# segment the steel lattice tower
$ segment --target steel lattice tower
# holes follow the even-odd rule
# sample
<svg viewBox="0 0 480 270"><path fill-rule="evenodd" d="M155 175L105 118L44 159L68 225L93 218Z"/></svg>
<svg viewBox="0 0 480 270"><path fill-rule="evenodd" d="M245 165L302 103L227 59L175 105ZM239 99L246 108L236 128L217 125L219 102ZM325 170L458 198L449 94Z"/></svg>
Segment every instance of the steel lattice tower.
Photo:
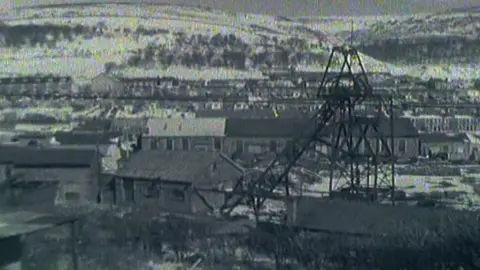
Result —
<svg viewBox="0 0 480 270"><path fill-rule="evenodd" d="M270 198L281 198L292 195L292 188L296 185L291 181L290 173L294 167L298 166L304 158L310 159L314 156L318 165L329 171L328 182L330 197L341 194L343 198L376 200L380 194L387 194L393 201L395 184L394 175L395 154L393 150L394 138L393 102L391 96L375 93L370 85L361 60L357 51L349 46L333 47L317 96L322 105L314 114L299 136L289 142L264 171L254 177L250 175L237 182L232 192L227 195L225 203L221 209L222 213L228 215L239 204L246 203L252 207L257 218L265 201ZM340 72L330 72L334 58L341 60ZM361 71L355 74L353 64Z"/></svg>
<svg viewBox="0 0 480 270"><path fill-rule="evenodd" d="M327 145L328 153L323 153L327 158L329 165L329 192L331 196L338 195L344 195L348 198L358 198L376 200L379 194L390 193L393 202L395 185L395 153L393 101L391 96L375 93L370 85L362 62L357 51L349 47L335 47L331 53L318 94L319 98L325 97L328 104L330 98L334 100L336 111L327 125L325 134L329 136L329 141L320 141L320 144ZM340 58L343 63L337 75L329 77L331 62L334 57ZM361 73L354 73L352 64L356 64Z"/></svg>

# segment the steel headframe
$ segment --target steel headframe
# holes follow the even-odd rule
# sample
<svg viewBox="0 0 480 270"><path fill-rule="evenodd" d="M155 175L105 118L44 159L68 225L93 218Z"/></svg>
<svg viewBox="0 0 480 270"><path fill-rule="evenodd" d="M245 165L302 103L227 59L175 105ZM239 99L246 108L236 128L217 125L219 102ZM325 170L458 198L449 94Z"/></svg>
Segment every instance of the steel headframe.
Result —
<svg viewBox="0 0 480 270"><path fill-rule="evenodd" d="M389 195L393 203L395 198L395 145L393 98L389 95L375 93L370 85L362 61L356 49L346 46L334 48L331 54L317 95L322 101L335 103L336 111L319 140L319 145L317 153L319 157L324 157L329 165L329 193L331 197L339 196L351 199L358 199L377 200L380 195ZM344 60L338 74L331 76L329 71L332 60L336 56ZM357 63L360 72L355 74L352 63ZM348 79L349 85L342 84L342 79Z"/></svg>
<svg viewBox="0 0 480 270"><path fill-rule="evenodd" d="M382 95L374 94L357 51L351 47L333 47L317 96L322 102L321 107L315 112L299 135L287 144L285 148L276 156L263 172L253 178L249 175L248 179L244 178L235 185L233 191L226 196L226 200L220 212L226 215L230 215L233 209L242 203L246 203L253 208L257 221L266 199L279 199L292 195L292 187L296 185L289 180L290 173L300 160L315 158L319 166L326 165L330 173L329 182L329 194L333 196L338 193L335 189L340 182L345 182L337 187L349 195L358 195L349 197L376 199L381 186L385 186L385 190L389 190L393 200L395 183L394 178L394 152L390 145L394 145L393 120L393 106L392 99ZM343 61L340 72L331 75L330 70L333 59L338 53ZM353 59L358 65L361 72L356 75L353 71L351 61ZM341 84L342 79L347 79L349 84L345 85ZM360 110L362 105L364 109Z"/></svg>

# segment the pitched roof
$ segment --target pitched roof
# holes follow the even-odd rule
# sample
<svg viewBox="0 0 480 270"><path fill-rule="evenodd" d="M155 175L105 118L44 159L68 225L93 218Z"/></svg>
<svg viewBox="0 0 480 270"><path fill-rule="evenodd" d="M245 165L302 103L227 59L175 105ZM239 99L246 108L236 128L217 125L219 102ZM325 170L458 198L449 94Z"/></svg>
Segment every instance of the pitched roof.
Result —
<svg viewBox="0 0 480 270"><path fill-rule="evenodd" d="M197 185L214 185L222 183L229 180L235 181L239 175L239 171L226 162L221 164L227 164L227 166L218 168L219 173L212 177L201 177L204 172L209 169L211 164L223 161L222 155L217 152L189 151L168 151L143 150L131 155L130 159L119 168L115 174L121 177L137 178L168 181L176 181L194 183Z"/></svg>
<svg viewBox="0 0 480 270"><path fill-rule="evenodd" d="M437 143L462 142L469 141L469 137L465 134L464 133L460 134L455 134L435 133L423 133L419 135L419 137L422 142L431 143Z"/></svg>
<svg viewBox="0 0 480 270"><path fill-rule="evenodd" d="M87 131L99 131L106 130L110 129L111 123L112 125L112 120L110 119L87 119L78 124L79 125L72 130Z"/></svg>
<svg viewBox="0 0 480 270"><path fill-rule="evenodd" d="M302 131L309 127L309 122L312 120L305 118L276 118L268 119L264 118L252 119L228 118L226 122L226 137L260 137L283 138L291 138L300 135ZM396 137L414 137L418 136L418 132L409 119L399 118L395 120L394 133ZM381 118L379 125L379 130L386 136L390 136L391 132L389 119L385 118ZM370 121L374 118L364 117L358 117L358 121ZM367 132L367 136L374 136L375 132L370 127ZM324 134L328 136L330 128L324 128Z"/></svg>
<svg viewBox="0 0 480 270"><path fill-rule="evenodd" d="M148 132L148 136L184 136L188 137L193 136L218 137L225 136L225 126L226 118L171 118L167 119L153 118L148 120L147 124Z"/></svg>
<svg viewBox="0 0 480 270"><path fill-rule="evenodd" d="M121 136L121 132L92 132L72 131L74 132L66 131L60 131L53 134L58 143L68 145L68 144L81 145L86 145L107 144L111 144L110 139Z"/></svg>
<svg viewBox="0 0 480 270"><path fill-rule="evenodd" d="M228 110L230 111L220 110L207 110L209 111L204 110L195 112L197 118L212 118L216 117L235 118L297 118L304 117L303 113L297 110L288 110L279 112L278 117L276 117L272 109L257 109L259 110L236 111Z"/></svg>
<svg viewBox="0 0 480 270"><path fill-rule="evenodd" d="M15 174L21 177L22 180L26 182L36 182L34 181L43 182L84 182L92 178L91 171L85 168L78 168L74 169L70 168L15 168Z"/></svg>
<svg viewBox="0 0 480 270"><path fill-rule="evenodd" d="M302 118L297 119L281 118L264 119L260 118L255 119L251 118L228 118L226 122L225 133L227 137L260 137L283 138L291 138L296 136L308 125L308 119Z"/></svg>
<svg viewBox="0 0 480 270"><path fill-rule="evenodd" d="M395 137L403 138L414 137L418 137L419 134L418 131L410 120L406 118L394 118L393 133ZM391 122L389 118L385 117L376 118L367 116L361 116L356 118L357 122L363 125L367 124L371 125L378 120L380 121L377 123L378 131L386 137L391 136L392 132ZM373 137L377 136L377 132L370 127L367 131L366 136L369 137ZM360 134L360 131L357 127L354 131L355 134ZM324 130L328 133L328 128Z"/></svg>
<svg viewBox="0 0 480 270"><path fill-rule="evenodd" d="M72 78L68 76L26 76L24 77L0 78L0 85L19 84L31 84L48 83L71 82Z"/></svg>
<svg viewBox="0 0 480 270"><path fill-rule="evenodd" d="M48 166L52 167L59 166L57 167L68 166L90 166L95 156L95 149L78 147L50 147L48 146L42 147L24 146L10 145L0 145L0 164L5 164L12 163L19 166L25 165L26 166Z"/></svg>

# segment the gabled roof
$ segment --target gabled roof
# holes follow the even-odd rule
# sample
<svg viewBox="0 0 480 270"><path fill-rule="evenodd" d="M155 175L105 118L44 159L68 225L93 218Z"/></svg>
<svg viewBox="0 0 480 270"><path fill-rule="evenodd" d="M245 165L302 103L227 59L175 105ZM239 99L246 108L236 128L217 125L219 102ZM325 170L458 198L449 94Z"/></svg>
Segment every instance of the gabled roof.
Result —
<svg viewBox="0 0 480 270"><path fill-rule="evenodd" d="M225 126L226 118L169 118L165 119L161 118L153 118L148 120L147 124L148 132L147 136L176 137L191 137L195 136L204 137L221 137L225 136Z"/></svg>
<svg viewBox="0 0 480 270"><path fill-rule="evenodd" d="M262 118L254 119L228 118L226 122L226 137L253 137L290 138L298 136L310 126L310 119L306 118L282 118L260 119ZM399 118L395 120L394 133L396 137L414 137L418 136L418 132L410 121L406 119ZM391 132L389 119L383 118L379 124L379 131L383 133L386 136L390 136ZM367 137L376 135L372 128L368 128ZM330 128L326 127L323 133L328 137ZM372 118L364 117L358 117L359 121L368 120ZM354 132L359 133L356 129Z"/></svg>
<svg viewBox="0 0 480 270"><path fill-rule="evenodd" d="M99 78L107 78L113 80L117 82L121 82L122 81L119 77L109 73L101 73L97 75L91 80L97 80Z"/></svg>
<svg viewBox="0 0 480 270"><path fill-rule="evenodd" d="M117 170L116 175L122 177L153 180L157 180L192 183L198 186L215 186L226 181L235 181L242 173L223 159L225 158L218 152L188 151L168 151L146 150L142 150L131 155L130 159L126 162ZM205 174L215 162L218 165L214 175Z"/></svg>

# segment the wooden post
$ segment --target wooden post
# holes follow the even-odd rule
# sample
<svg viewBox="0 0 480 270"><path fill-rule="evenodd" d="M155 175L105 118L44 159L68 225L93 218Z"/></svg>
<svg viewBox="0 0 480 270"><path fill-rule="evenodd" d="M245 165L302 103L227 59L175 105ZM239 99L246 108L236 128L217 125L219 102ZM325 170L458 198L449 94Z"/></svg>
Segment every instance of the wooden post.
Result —
<svg viewBox="0 0 480 270"><path fill-rule="evenodd" d="M76 220L75 220L70 223L71 233L71 248L72 262L73 270L79 270L79 266L77 248L77 224Z"/></svg>

